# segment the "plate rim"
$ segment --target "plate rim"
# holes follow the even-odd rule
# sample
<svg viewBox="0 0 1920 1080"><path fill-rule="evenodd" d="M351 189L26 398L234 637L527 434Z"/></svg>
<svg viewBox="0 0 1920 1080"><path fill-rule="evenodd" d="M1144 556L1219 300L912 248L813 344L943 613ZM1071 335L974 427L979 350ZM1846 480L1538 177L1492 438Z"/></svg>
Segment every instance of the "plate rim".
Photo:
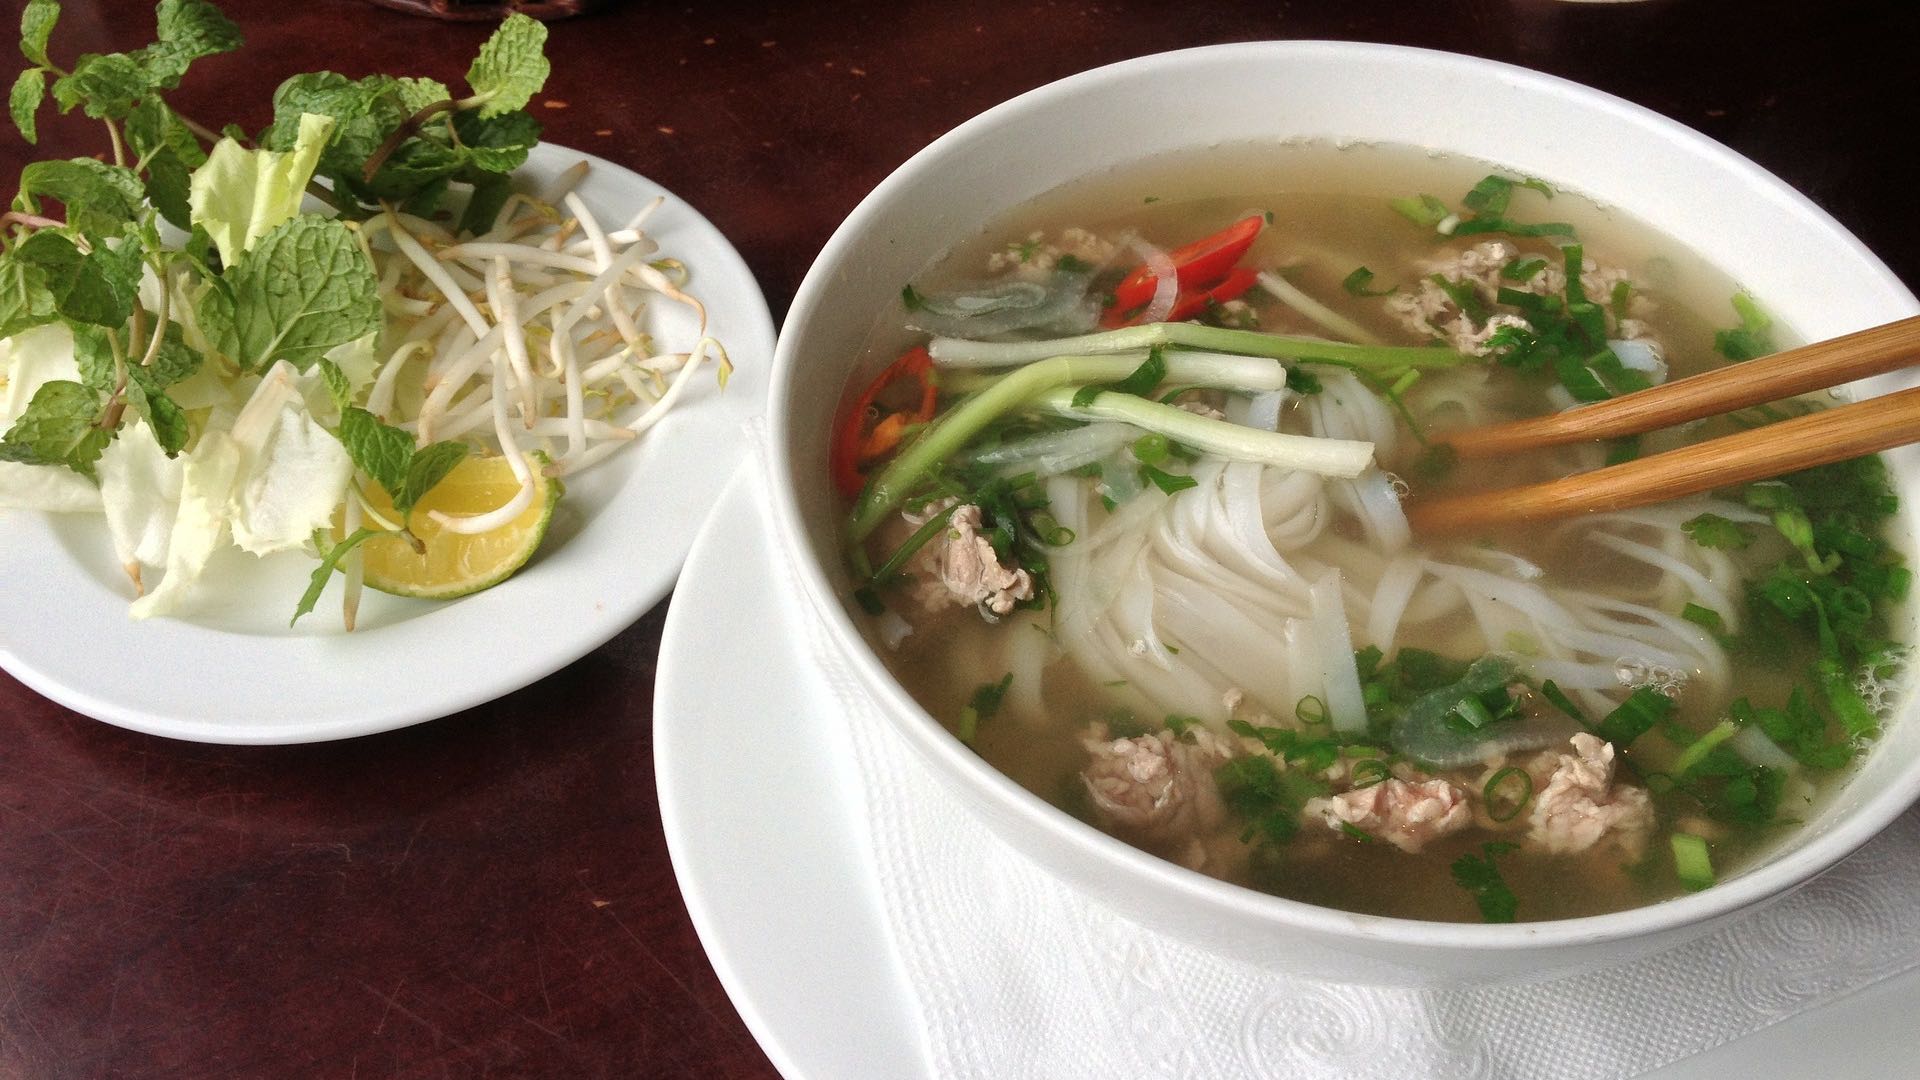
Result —
<svg viewBox="0 0 1920 1080"><path fill-rule="evenodd" d="M87 626L72 628L64 640L43 642L0 607L0 668L36 694L95 720L144 734L196 742L235 745L288 745L332 741L395 730L458 713L531 685L606 643L669 595L711 504L689 505L672 552L641 574L625 562L601 567L605 581L593 596L576 596L576 620L554 619L546 647L513 652L496 663L470 666L462 680L403 677L441 641L446 652L464 651L463 625L492 614L499 602L484 591L389 624L359 631L280 636L242 633L180 617L139 624L159 655L188 661L181 678L203 678L204 685L245 687L218 713L253 705L266 721L202 716L142 703L137 682L146 669L121 667L126 658L104 650L98 676L80 683L61 676L49 653L88 634ZM737 368L726 395L716 397L708 448L714 484L723 484L743 454L744 439L727 439L727 431L765 414L776 331L763 288L733 242L686 198L631 168L571 147L541 142L528 156L534 173L554 173L578 161L589 164L589 183L602 178L645 197L665 195L661 219L686 236L675 245L700 277L727 282L721 291L737 295L715 309ZM51 574L88 576L54 533L65 526L46 511L0 510L0 520L11 519L10 542L0 554L0 583L14 577L8 591L48 572L35 567L48 556L69 561ZM400 676L373 690L357 662L378 649L406 651L411 664L378 657L371 670ZM583 529L620 502L653 501L630 487L638 476L629 474L582 525ZM585 548L587 557L610 564L624 549L605 543ZM300 677L332 678L331 693L301 693ZM305 700L307 713L289 724L264 698L281 707ZM264 670L222 672L227 663L270 658ZM564 547L535 555L534 566L582 546L576 535ZM258 683L277 674L293 684L287 694ZM660 424L665 429L691 414L676 414ZM236 640L272 644L234 648Z"/></svg>

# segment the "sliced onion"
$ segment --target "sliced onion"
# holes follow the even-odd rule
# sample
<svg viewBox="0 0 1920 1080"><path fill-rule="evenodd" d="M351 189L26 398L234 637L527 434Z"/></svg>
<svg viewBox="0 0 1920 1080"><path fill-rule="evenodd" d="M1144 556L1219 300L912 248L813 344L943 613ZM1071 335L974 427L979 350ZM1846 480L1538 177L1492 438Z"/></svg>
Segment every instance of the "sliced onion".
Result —
<svg viewBox="0 0 1920 1080"><path fill-rule="evenodd" d="M1142 258L1149 272L1155 276L1156 284L1152 298L1137 321L1144 323L1162 322L1172 311L1178 295L1179 285L1177 268L1165 251L1135 236L1129 240L1130 245Z"/></svg>

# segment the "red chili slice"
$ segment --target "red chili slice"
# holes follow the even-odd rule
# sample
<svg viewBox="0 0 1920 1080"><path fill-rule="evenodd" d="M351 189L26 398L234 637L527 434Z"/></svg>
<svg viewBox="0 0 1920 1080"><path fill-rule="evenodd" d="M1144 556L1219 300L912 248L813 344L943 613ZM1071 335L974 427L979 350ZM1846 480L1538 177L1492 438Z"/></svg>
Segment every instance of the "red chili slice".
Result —
<svg viewBox="0 0 1920 1080"><path fill-rule="evenodd" d="M931 371L931 356L924 347L916 347L903 354L868 385L842 420L830 448L830 472L836 488L847 498L855 498L866 482L859 465L890 452L899 442L909 421L923 423L932 420L936 404L937 390ZM895 412L885 417L869 417L879 394L892 384L909 378L917 380L921 388L918 407L910 411Z"/></svg>
<svg viewBox="0 0 1920 1080"><path fill-rule="evenodd" d="M1254 215L1243 219L1219 232L1169 252L1184 291L1186 286L1209 287L1219 282L1247 251L1265 225L1264 216ZM1149 303L1157 286L1157 277L1144 265L1135 269L1115 287L1109 313L1128 313Z"/></svg>

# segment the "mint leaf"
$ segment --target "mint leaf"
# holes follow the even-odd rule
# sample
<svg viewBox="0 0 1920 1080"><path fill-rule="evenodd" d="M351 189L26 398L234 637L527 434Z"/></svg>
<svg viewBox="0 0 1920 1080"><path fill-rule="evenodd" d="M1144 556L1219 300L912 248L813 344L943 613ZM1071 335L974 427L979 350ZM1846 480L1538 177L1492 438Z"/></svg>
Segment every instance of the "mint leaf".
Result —
<svg viewBox="0 0 1920 1080"><path fill-rule="evenodd" d="M399 492L391 492L396 509L405 514L467 456L471 448L465 442L441 441L415 451L408 465L404 482Z"/></svg>
<svg viewBox="0 0 1920 1080"><path fill-rule="evenodd" d="M312 612L337 566L346 554L371 537L386 534L384 530L363 527L339 543L329 547L323 552L320 562L311 575L309 585L298 604L289 624L293 625L302 616Z"/></svg>
<svg viewBox="0 0 1920 1080"><path fill-rule="evenodd" d="M190 200L191 172L171 147L161 147L148 159L146 188L148 199L159 213L175 227L185 230L192 228Z"/></svg>
<svg viewBox="0 0 1920 1080"><path fill-rule="evenodd" d="M357 177L363 163L377 150L389 133L409 116L398 80L376 75L355 82L330 71L289 77L274 91L274 122L260 140L265 147L279 151L291 150L297 141L302 115L308 113L332 117L336 127L318 169L323 175L338 178Z"/></svg>
<svg viewBox="0 0 1920 1080"><path fill-rule="evenodd" d="M370 183L355 183L355 189L374 199L405 199L434 182L446 179L458 172L464 163L462 155L451 147L427 139L415 137L405 140L382 164Z"/></svg>
<svg viewBox="0 0 1920 1080"><path fill-rule="evenodd" d="M66 207L67 224L92 238L116 234L141 212L146 190L137 175L128 169L87 158L32 162L20 174L20 193L29 197L53 197Z"/></svg>
<svg viewBox="0 0 1920 1080"><path fill-rule="evenodd" d="M400 496L406 487L409 470L414 453L414 439L411 434L382 422L365 409L350 407L342 410L339 439L357 468L375 480L392 498L397 509L404 513L408 507L402 506Z"/></svg>
<svg viewBox="0 0 1920 1080"><path fill-rule="evenodd" d="M185 447L190 435L190 427L184 411L162 391L144 386L138 378L130 378L124 392L125 399L130 407L137 415L146 420L158 443L170 458L176 456Z"/></svg>
<svg viewBox="0 0 1920 1080"><path fill-rule="evenodd" d="M15 247L14 258L37 269L58 313L73 321L118 328L130 318L140 278L142 247L134 238L124 239L118 248L99 247L83 256L68 236L58 230L40 230Z"/></svg>
<svg viewBox="0 0 1920 1080"><path fill-rule="evenodd" d="M303 215L292 218L258 240L222 277L232 292L210 291L199 308L203 326L217 348L244 368L256 371L281 358L304 371L329 349L377 330L382 322L376 275L346 226L338 221Z"/></svg>
<svg viewBox="0 0 1920 1080"><path fill-rule="evenodd" d="M461 112L454 117L453 124L460 143L466 150L468 159L476 168L489 173L509 173L523 165L532 147L538 143L542 131L539 122L525 112L517 111L489 119L474 112Z"/></svg>
<svg viewBox="0 0 1920 1080"><path fill-rule="evenodd" d="M36 114L44 99L46 87L44 70L39 68L27 68L20 73L10 91L9 100L10 114L15 125L29 144L37 144Z"/></svg>
<svg viewBox="0 0 1920 1080"><path fill-rule="evenodd" d="M522 109L544 84L551 68L542 51L548 35L543 24L523 14L517 13L509 16L482 47L467 74L467 81L477 97L483 99L478 115L488 118Z"/></svg>
<svg viewBox="0 0 1920 1080"><path fill-rule="evenodd" d="M108 337L109 331L100 327L75 324L72 328L76 363L84 385L102 394L110 392L118 381L118 368Z"/></svg>
<svg viewBox="0 0 1920 1080"><path fill-rule="evenodd" d="M18 258L12 252L0 252L0 338L10 337L32 327L53 321L57 318L56 303L46 284L44 273L40 268Z"/></svg>
<svg viewBox="0 0 1920 1080"><path fill-rule="evenodd" d="M46 49L52 31L61 12L57 0L28 0L21 13L21 52L29 62L40 67L51 66Z"/></svg>
<svg viewBox="0 0 1920 1080"><path fill-rule="evenodd" d="M409 113L417 112L429 106L450 99L451 93L444 84L429 78L400 77L393 80L398 99Z"/></svg>
<svg viewBox="0 0 1920 1080"><path fill-rule="evenodd" d="M121 120L128 114L137 100L146 96L152 89L145 66L141 61L126 53L88 54L78 61L72 73L55 81L52 88L54 98L63 113L82 105L86 115L95 119Z"/></svg>
<svg viewBox="0 0 1920 1080"><path fill-rule="evenodd" d="M506 176L498 174L488 174L474 181L473 189L458 226L458 231L463 234L480 234L489 230L498 214L512 193L512 185Z"/></svg>
<svg viewBox="0 0 1920 1080"><path fill-rule="evenodd" d="M160 0L156 10L158 42L190 54L193 58L234 51L242 45L242 36L237 26L206 0Z"/></svg>
<svg viewBox="0 0 1920 1080"><path fill-rule="evenodd" d="M178 323L169 323L161 346L150 363L145 365L135 363L131 369L132 376L152 390L164 389L194 375L205 359L200 352L186 344Z"/></svg>
<svg viewBox="0 0 1920 1080"><path fill-rule="evenodd" d="M342 412L343 416L352 403L352 389L349 379L337 364L330 360L324 358L316 362L316 368L319 372L336 409Z"/></svg>
<svg viewBox="0 0 1920 1080"><path fill-rule="evenodd" d="M101 405L99 392L75 382L58 380L45 383L37 390L25 411L0 442L6 449L6 459L39 464L63 464L87 476L93 476L94 464L113 436L94 425Z"/></svg>
<svg viewBox="0 0 1920 1080"><path fill-rule="evenodd" d="M149 96L137 103L124 122L123 133L136 158L144 161L163 148L171 150L181 162L189 168L198 167L207 158L198 140L174 112L157 97Z"/></svg>

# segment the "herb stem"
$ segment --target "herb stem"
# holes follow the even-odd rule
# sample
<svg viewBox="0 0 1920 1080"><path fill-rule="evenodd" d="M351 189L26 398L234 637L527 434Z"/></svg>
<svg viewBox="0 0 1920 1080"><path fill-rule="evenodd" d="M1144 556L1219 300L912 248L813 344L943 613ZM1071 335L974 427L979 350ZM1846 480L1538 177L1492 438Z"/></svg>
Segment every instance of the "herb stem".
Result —
<svg viewBox="0 0 1920 1080"><path fill-rule="evenodd" d="M366 160L362 169L362 182L371 183L378 170L406 139L410 138L422 128L428 120L441 113L460 109L466 105L466 101L458 101L448 98L430 104L418 110L401 123Z"/></svg>
<svg viewBox="0 0 1920 1080"><path fill-rule="evenodd" d="M115 166L125 167L127 163L127 150L118 125L113 121L109 119L103 121L109 134Z"/></svg>

